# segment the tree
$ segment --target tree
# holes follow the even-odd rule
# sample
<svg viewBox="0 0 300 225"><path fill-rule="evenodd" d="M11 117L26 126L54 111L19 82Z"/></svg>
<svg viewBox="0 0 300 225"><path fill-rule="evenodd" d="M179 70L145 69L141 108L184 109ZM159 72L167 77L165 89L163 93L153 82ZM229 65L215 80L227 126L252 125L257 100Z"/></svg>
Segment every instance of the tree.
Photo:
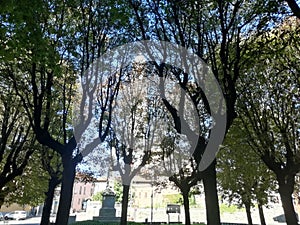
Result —
<svg viewBox="0 0 300 225"><path fill-rule="evenodd" d="M17 94L21 99L30 123L36 135L36 139L43 145L55 151L61 156L63 168L61 197L56 223L60 225L67 224L72 194L72 190L76 164L81 161L82 156L76 147L77 143L72 133L71 116L72 97L76 93L73 89L77 75L82 76L91 62L103 52L108 44L107 40L108 30L112 31L118 24L119 19L117 19L118 9L113 13L108 14L112 3L106 2L82 1L45 2L37 0L32 2L21 2L15 3L7 2L1 10L1 22L5 25L1 31L5 48L2 52L4 57L4 66ZM112 37L109 44L115 43ZM82 121L81 126L84 122L89 123L89 121Z"/></svg>
<svg viewBox="0 0 300 225"><path fill-rule="evenodd" d="M37 205L41 203L44 196L47 174L40 171L43 170L43 165L50 166L48 163L42 165L40 162L44 162L47 158L41 157L42 149L43 147L36 143L34 135L23 108L20 99L13 90L7 91L5 87L5 80L3 80L2 98L0 99L4 100L1 115L3 115L2 132L2 146L3 152L2 157L3 167L2 176L7 177L1 180L5 186L2 188L3 192L3 200L7 203L18 203L22 205L26 204ZM52 203L52 199L49 206L48 221L43 224L48 224ZM27 131L24 129L27 123ZM6 85L10 85L7 81ZM31 184L35 182L35 186ZM48 208L45 206L44 210Z"/></svg>
<svg viewBox="0 0 300 225"><path fill-rule="evenodd" d="M201 175L198 170L198 164L194 154L195 149L198 142L202 143L203 139L197 139L199 130L203 131L200 135L204 135L207 131L204 124L206 121L208 124L209 117L205 118L205 113L200 115L200 110L203 109L201 103L191 97L188 93L177 84L176 78L172 77L173 73L180 77L182 72L178 69L168 65L160 73L166 73L158 83L158 90L160 97L161 104L160 109L160 119L164 122L165 126L160 126L162 137L160 143L160 147L153 155L153 162L157 176L169 177L169 181L173 182L178 187L182 194L185 213L185 224L190 224L189 197L191 188L199 182Z"/></svg>
<svg viewBox="0 0 300 225"><path fill-rule="evenodd" d="M286 218L287 224L296 224L297 220L293 205L292 196L294 190L295 180L295 176L299 172L300 166L298 151L299 151L299 89L299 69L296 62L299 57L299 29L296 25L298 21L289 19L271 32L265 33L252 47L253 51L249 51L249 55L247 58L247 66L244 67L245 75L241 77L240 95L239 104L239 112L244 126L247 131L250 146L257 152L268 168L274 172L279 186L278 190L281 197L282 204ZM255 51L255 57L252 56Z"/></svg>
<svg viewBox="0 0 300 225"><path fill-rule="evenodd" d="M39 149L36 149L34 153L30 157L27 165L24 169L22 175L15 177L11 182L6 185L11 191L6 195L5 200L5 204L9 204L16 203L20 205L25 205L36 206L43 202L45 190L47 189L47 181L48 177L47 173L43 172L41 166L39 162L40 158L39 153Z"/></svg>
<svg viewBox="0 0 300 225"><path fill-rule="evenodd" d="M223 145L219 153L218 162L218 180L222 190L222 198L229 200L230 203L238 204L238 206L245 206L248 220L248 224L252 224L251 209L257 202L260 216L261 224L266 224L265 221L262 207L268 203L268 195L275 190L274 175L264 164L256 153L249 147L246 132L242 129L240 120L238 118L230 128Z"/></svg>
<svg viewBox="0 0 300 225"><path fill-rule="evenodd" d="M140 70L139 65L132 65L134 66L127 71L125 71L124 79L124 83L120 85L119 91L114 108L112 117L110 143L114 155L113 160L114 168L120 172L123 187L121 224L127 224L127 212L129 196L130 184L135 175L150 161L151 152L157 142L159 135L157 132L158 128L158 119L156 116L157 100L155 91L146 85L146 79L142 77L145 75Z"/></svg>
<svg viewBox="0 0 300 225"><path fill-rule="evenodd" d="M48 188L46 192L45 193L46 197L44 200L44 204L41 221L41 225L48 225L49 223L52 206L53 200L55 195L55 191L58 185L61 184L62 178L62 164L61 159L57 153L57 152L49 150L46 146L43 146L42 150L40 152L42 164L42 168L47 172L49 176L48 183Z"/></svg>
<svg viewBox="0 0 300 225"><path fill-rule="evenodd" d="M69 138L71 132L67 129L68 119L67 113L70 106L70 97L72 94L71 88L75 79L74 73L70 72L72 67L62 69L61 65L60 56L56 49L56 45L60 39L59 26L61 20L54 20L59 24L53 23L54 19L59 17L59 12L65 14L62 4L51 5L50 3L37 0L33 2L21 2L17 4L8 4L1 17L7 25L5 34L6 40L5 47L10 50L5 52L4 65L8 75L9 80L13 86L14 90L21 101L29 123L33 130L39 143L48 147L56 151L61 155L64 169L62 190L57 219L59 224L66 224L68 217L72 194L72 182L75 167L80 158L80 154L73 158L72 154L76 146L75 138ZM49 11L51 7L56 10ZM13 59L18 59L17 64Z"/></svg>
<svg viewBox="0 0 300 225"><path fill-rule="evenodd" d="M70 107L72 100L70 96L74 96L72 88L78 75L83 78L85 72L92 62L110 47L114 46L129 40L150 39L169 41L191 49L206 62L210 64L224 94L227 108L227 130L235 119L236 81L240 75L241 57L246 51L248 37L258 35L262 32L272 28L276 22L284 17L284 5L273 1L176 1L161 0L157 1L131 1L129 5L124 1L113 2L109 1L89 1L73 0L50 2L36 0L18 2L6 1L1 8L1 22L0 35L2 63L1 70L6 70L4 79L9 78L22 101L31 125L40 143L56 151L61 155L64 168L61 201L56 222L60 225L66 224L70 206L72 185L74 177L76 164L81 160L81 155L77 152L75 138L72 137ZM220 222L216 189L215 161L207 170L204 179L204 186L206 190L207 216L209 224L219 224ZM105 130L100 122L100 140L103 141L108 134L109 126ZM89 124L91 117L87 116L80 124ZM102 111L102 119L107 116L107 111ZM198 151L197 161L203 152ZM185 82L181 82L181 86L186 89ZM206 109L209 114L209 108L207 104ZM204 97L199 90L199 96ZM134 15L134 19L129 18Z"/></svg>
<svg viewBox="0 0 300 225"><path fill-rule="evenodd" d="M300 19L300 7L298 5L297 1L293 0L286 0L287 3L294 15L299 19Z"/></svg>
<svg viewBox="0 0 300 225"><path fill-rule="evenodd" d="M256 34L268 29L267 24L269 20L278 20L282 17L274 16L283 13L283 7L272 1L199 1L166 1L162 0L153 2L147 1L131 1L131 7L136 19L135 24L139 27L139 31L138 35L141 40L154 39L172 42L190 49L207 63L211 66L213 72L223 92L226 103L227 113L227 131L236 117L235 105L237 97L236 88L236 81L240 75L241 57L246 51L248 42L249 34L256 36ZM215 160L207 169L204 174L203 179L205 193L207 216L208 224L220 224L217 190L216 185L216 177L215 164ZM177 77L180 84L185 91L191 91L187 86L188 82L182 82L189 78L187 73ZM203 150L200 149L196 151L199 156L195 158L200 161ZM192 89L192 91L198 91L198 95L205 99L204 93L199 90ZM209 105L204 106L209 114ZM205 146L205 141L198 146Z"/></svg>
<svg viewBox="0 0 300 225"><path fill-rule="evenodd" d="M162 151L161 156L162 159L157 161L163 164L163 170L165 170L161 175L165 175L169 176L169 181L173 182L180 190L183 198L183 202L185 213L185 225L191 225L190 217L190 213L189 209L190 201L189 202L190 192L191 188L197 184L199 180L198 175L199 177L197 165L193 157L189 151L185 153L184 148L190 149L186 146L181 146L177 144L176 138L169 136L165 136L162 140L161 147Z"/></svg>
<svg viewBox="0 0 300 225"><path fill-rule="evenodd" d="M26 168L34 151L39 148L35 141L35 137L33 133L27 117L21 106L20 99L8 84L3 79L1 83L0 102L0 133L1 131L0 141L0 207L6 200L5 199L11 192L10 199L13 192L16 192L19 188L16 181L20 175L22 175Z"/></svg>

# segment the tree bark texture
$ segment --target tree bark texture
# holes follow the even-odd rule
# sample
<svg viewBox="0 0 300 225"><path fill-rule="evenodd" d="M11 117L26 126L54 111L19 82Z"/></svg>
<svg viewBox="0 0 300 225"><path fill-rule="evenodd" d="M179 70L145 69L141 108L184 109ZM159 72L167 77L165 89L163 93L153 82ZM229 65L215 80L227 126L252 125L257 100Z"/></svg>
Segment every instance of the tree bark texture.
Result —
<svg viewBox="0 0 300 225"><path fill-rule="evenodd" d="M129 192L130 186L128 185L123 185L123 189L122 204L121 221L121 225L127 225L127 216L128 204Z"/></svg>
<svg viewBox="0 0 300 225"><path fill-rule="evenodd" d="M56 177L52 177L49 179L48 190L46 194L46 198L44 204L41 221L40 225L49 225L50 219L51 210L54 196L56 186L59 184L59 179Z"/></svg>
<svg viewBox="0 0 300 225"><path fill-rule="evenodd" d="M282 205L284 212L286 220L287 225L294 225L298 224L298 222L294 207L293 202L292 196L294 188L294 182L295 176L291 176L287 177L283 176L276 176L278 177L279 187L279 192L281 199Z"/></svg>
<svg viewBox="0 0 300 225"><path fill-rule="evenodd" d="M75 171L76 163L74 163L72 158L72 154L65 154L67 155L62 155L63 169L62 183L60 196L60 200L57 215L56 221L56 225L67 225L69 216L72 199L73 190L73 186L75 177Z"/></svg>
<svg viewBox="0 0 300 225"><path fill-rule="evenodd" d="M259 203L258 205L259 215L261 223L261 225L266 225L266 223L264 215L263 208L262 204Z"/></svg>
<svg viewBox="0 0 300 225"><path fill-rule="evenodd" d="M216 171L216 167L215 169L216 164L216 160L215 159L212 163L204 172L203 182L205 195L206 213L207 221L207 225L220 225L220 215L218 197L217 192Z"/></svg>
<svg viewBox="0 0 300 225"><path fill-rule="evenodd" d="M249 225L253 225L253 223L251 213L251 207L250 203L246 203L244 204L245 206L247 217L248 223Z"/></svg>
<svg viewBox="0 0 300 225"><path fill-rule="evenodd" d="M185 215L185 225L189 225L191 224L190 217L189 202L189 195L188 197L189 191L187 191L189 190L185 191L182 192L183 200Z"/></svg>

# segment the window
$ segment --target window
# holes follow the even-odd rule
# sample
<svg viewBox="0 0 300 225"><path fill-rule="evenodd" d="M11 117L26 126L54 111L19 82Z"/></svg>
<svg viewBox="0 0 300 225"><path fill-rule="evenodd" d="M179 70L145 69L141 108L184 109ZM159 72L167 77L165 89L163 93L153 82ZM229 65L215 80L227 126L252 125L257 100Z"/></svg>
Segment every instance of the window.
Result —
<svg viewBox="0 0 300 225"><path fill-rule="evenodd" d="M83 195L84 194L85 196L86 192L86 187L84 187Z"/></svg>
<svg viewBox="0 0 300 225"><path fill-rule="evenodd" d="M79 195L81 195L82 189L81 185L80 187L79 191Z"/></svg>

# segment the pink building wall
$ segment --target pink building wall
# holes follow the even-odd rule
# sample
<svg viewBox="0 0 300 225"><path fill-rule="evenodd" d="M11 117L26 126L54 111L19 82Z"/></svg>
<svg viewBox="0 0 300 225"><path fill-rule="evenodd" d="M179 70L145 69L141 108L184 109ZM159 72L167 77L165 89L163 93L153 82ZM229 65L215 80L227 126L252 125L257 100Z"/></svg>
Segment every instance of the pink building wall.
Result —
<svg viewBox="0 0 300 225"><path fill-rule="evenodd" d="M74 212L76 212L83 211L82 207L82 203L88 199L91 199L94 192L94 183L90 182L86 183L77 181L74 182L73 193L72 206L71 210Z"/></svg>

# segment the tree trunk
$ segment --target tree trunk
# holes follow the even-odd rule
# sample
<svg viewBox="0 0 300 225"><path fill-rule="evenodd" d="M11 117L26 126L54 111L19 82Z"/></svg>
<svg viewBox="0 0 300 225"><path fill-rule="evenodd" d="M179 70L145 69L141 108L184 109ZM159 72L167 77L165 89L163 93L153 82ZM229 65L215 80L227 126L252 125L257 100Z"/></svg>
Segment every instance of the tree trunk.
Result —
<svg viewBox="0 0 300 225"><path fill-rule="evenodd" d="M69 216L72 198L73 191L73 187L75 176L75 171L76 163L74 163L72 158L72 154L64 154L66 155L62 155L63 169L62 182L60 196L59 204L56 221L56 225L67 225Z"/></svg>
<svg viewBox="0 0 300 225"><path fill-rule="evenodd" d="M261 225L266 225L266 223L264 215L263 208L262 204L258 203L259 217L260 217Z"/></svg>
<svg viewBox="0 0 300 225"><path fill-rule="evenodd" d="M278 181L279 185L279 192L281 199L282 205L284 212L286 220L287 225L293 225L298 224L298 222L293 203L292 195L294 188L295 176L293 175L289 175L291 176L285 176L279 177Z"/></svg>
<svg viewBox="0 0 300 225"><path fill-rule="evenodd" d="M0 209L4 203L5 199L5 194L4 193L0 191ZM2 189L1 187L0 190Z"/></svg>
<svg viewBox="0 0 300 225"><path fill-rule="evenodd" d="M123 183L123 189L122 204L121 221L121 225L127 225L127 216L128 204L129 192L130 186L128 185L124 185Z"/></svg>
<svg viewBox="0 0 300 225"><path fill-rule="evenodd" d="M185 225L189 225L191 224L190 217L189 202L189 196L188 198L189 191L184 191L186 190L182 191L183 200L185 215Z"/></svg>
<svg viewBox="0 0 300 225"><path fill-rule="evenodd" d="M50 219L51 209L53 201L55 190L56 187L59 183L59 179L56 177L51 177L49 181L48 190L46 194L46 198L44 204L41 221L40 225L49 225Z"/></svg>
<svg viewBox="0 0 300 225"><path fill-rule="evenodd" d="M216 171L215 169L216 161L215 159L212 163L204 172L203 182L205 195L206 213L207 221L207 225L220 225L220 215L218 197L217 192Z"/></svg>
<svg viewBox="0 0 300 225"><path fill-rule="evenodd" d="M244 203L246 211L248 223L249 225L253 225L251 213L251 207L250 203Z"/></svg>

